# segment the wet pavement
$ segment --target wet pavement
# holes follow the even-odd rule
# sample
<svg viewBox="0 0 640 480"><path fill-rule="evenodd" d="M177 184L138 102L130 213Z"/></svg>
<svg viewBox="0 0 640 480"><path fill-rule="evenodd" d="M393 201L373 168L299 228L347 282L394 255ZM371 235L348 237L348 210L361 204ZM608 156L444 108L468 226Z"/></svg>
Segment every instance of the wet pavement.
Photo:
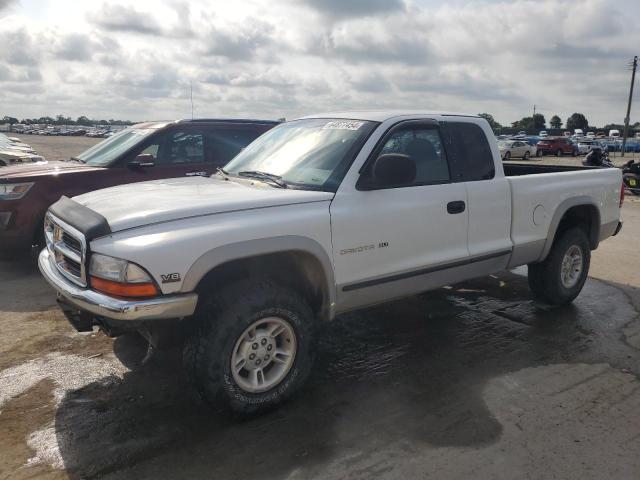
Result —
<svg viewBox="0 0 640 480"><path fill-rule="evenodd" d="M182 377L177 354L170 352L142 365L146 347L133 336L111 340L99 334L75 335L55 309L27 315L18 310L38 307L14 301L12 309L26 321L47 326L48 330L27 352L21 345L4 345L0 374L0 477L11 478L384 478L415 477L452 478L635 478L640 478L640 356L635 341L639 322L637 312L621 287L591 279L573 306L554 309L538 306L530 300L525 276L505 273L344 316L327 326L319 339L317 364L306 388L281 408L261 417L243 419L212 411L192 397ZM12 275L45 290L34 273L13 271Z"/></svg>

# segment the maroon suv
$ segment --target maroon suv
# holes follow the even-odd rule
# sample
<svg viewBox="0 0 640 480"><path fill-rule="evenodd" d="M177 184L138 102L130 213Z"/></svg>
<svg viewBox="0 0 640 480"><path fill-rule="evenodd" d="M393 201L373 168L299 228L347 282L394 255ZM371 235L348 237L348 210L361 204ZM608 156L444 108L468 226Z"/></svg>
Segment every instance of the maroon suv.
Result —
<svg viewBox="0 0 640 480"><path fill-rule="evenodd" d="M538 155L555 155L559 156L566 155L570 155L577 156L577 146L569 139L565 137L547 137L540 140L536 145Z"/></svg>
<svg viewBox="0 0 640 480"><path fill-rule="evenodd" d="M242 149L263 133L279 122L251 120L183 120L174 122L154 122L135 125L112 136L67 161L58 162L14 163L0 167L0 254L18 250L27 250L33 245L41 244L43 218L48 207L63 195L70 197L94 190L121 184L181 176L210 175L229 161Z"/></svg>

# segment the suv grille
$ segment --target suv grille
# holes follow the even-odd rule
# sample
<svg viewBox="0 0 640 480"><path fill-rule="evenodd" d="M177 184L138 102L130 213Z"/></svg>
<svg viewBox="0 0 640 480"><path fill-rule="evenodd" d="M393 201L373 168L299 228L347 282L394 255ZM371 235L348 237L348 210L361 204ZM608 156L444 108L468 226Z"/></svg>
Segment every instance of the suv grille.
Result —
<svg viewBox="0 0 640 480"><path fill-rule="evenodd" d="M85 270L86 246L84 235L74 228L50 214L47 214L44 225L46 244L57 269L67 278L78 285L83 286L87 286Z"/></svg>

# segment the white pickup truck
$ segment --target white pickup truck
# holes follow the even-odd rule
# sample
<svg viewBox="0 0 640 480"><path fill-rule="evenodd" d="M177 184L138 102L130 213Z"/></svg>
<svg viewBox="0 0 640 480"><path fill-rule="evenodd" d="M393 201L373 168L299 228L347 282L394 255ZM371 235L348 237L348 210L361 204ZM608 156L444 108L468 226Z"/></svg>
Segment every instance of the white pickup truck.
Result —
<svg viewBox="0 0 640 480"><path fill-rule="evenodd" d="M85 330L98 326L113 336L134 329L159 348L177 338L185 342L184 355L192 379L205 399L245 412L256 412L280 402L302 385L312 365L315 328L337 314L522 265L528 265L530 289L537 300L558 305L570 302L580 293L588 273L591 249L621 229L620 208L623 197L621 170L503 164L497 144L486 121L474 115L382 111L338 113L312 116L284 123L262 135L214 176L153 181L110 188L59 201L50 208L45 221L46 247L38 257L42 274L58 292L61 306L76 329Z"/></svg>

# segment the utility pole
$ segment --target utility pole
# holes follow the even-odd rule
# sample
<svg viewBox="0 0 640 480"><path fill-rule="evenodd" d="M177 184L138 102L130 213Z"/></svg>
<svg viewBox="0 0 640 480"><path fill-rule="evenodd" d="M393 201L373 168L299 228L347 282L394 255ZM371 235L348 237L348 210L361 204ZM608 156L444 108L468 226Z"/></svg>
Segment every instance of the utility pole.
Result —
<svg viewBox="0 0 640 480"><path fill-rule="evenodd" d="M638 56L634 56L634 58L631 64L632 72L631 82L628 101L628 105L625 119L624 120L625 124L624 128L621 157L624 157L625 151L626 142L628 134L628 130L630 119L630 112L631 108L634 85L635 77L638 61Z"/></svg>
<svg viewBox="0 0 640 480"><path fill-rule="evenodd" d="M536 106L534 103L533 109L532 126L532 127L534 130L534 132L532 133L536 134L535 131L536 129L535 124Z"/></svg>

